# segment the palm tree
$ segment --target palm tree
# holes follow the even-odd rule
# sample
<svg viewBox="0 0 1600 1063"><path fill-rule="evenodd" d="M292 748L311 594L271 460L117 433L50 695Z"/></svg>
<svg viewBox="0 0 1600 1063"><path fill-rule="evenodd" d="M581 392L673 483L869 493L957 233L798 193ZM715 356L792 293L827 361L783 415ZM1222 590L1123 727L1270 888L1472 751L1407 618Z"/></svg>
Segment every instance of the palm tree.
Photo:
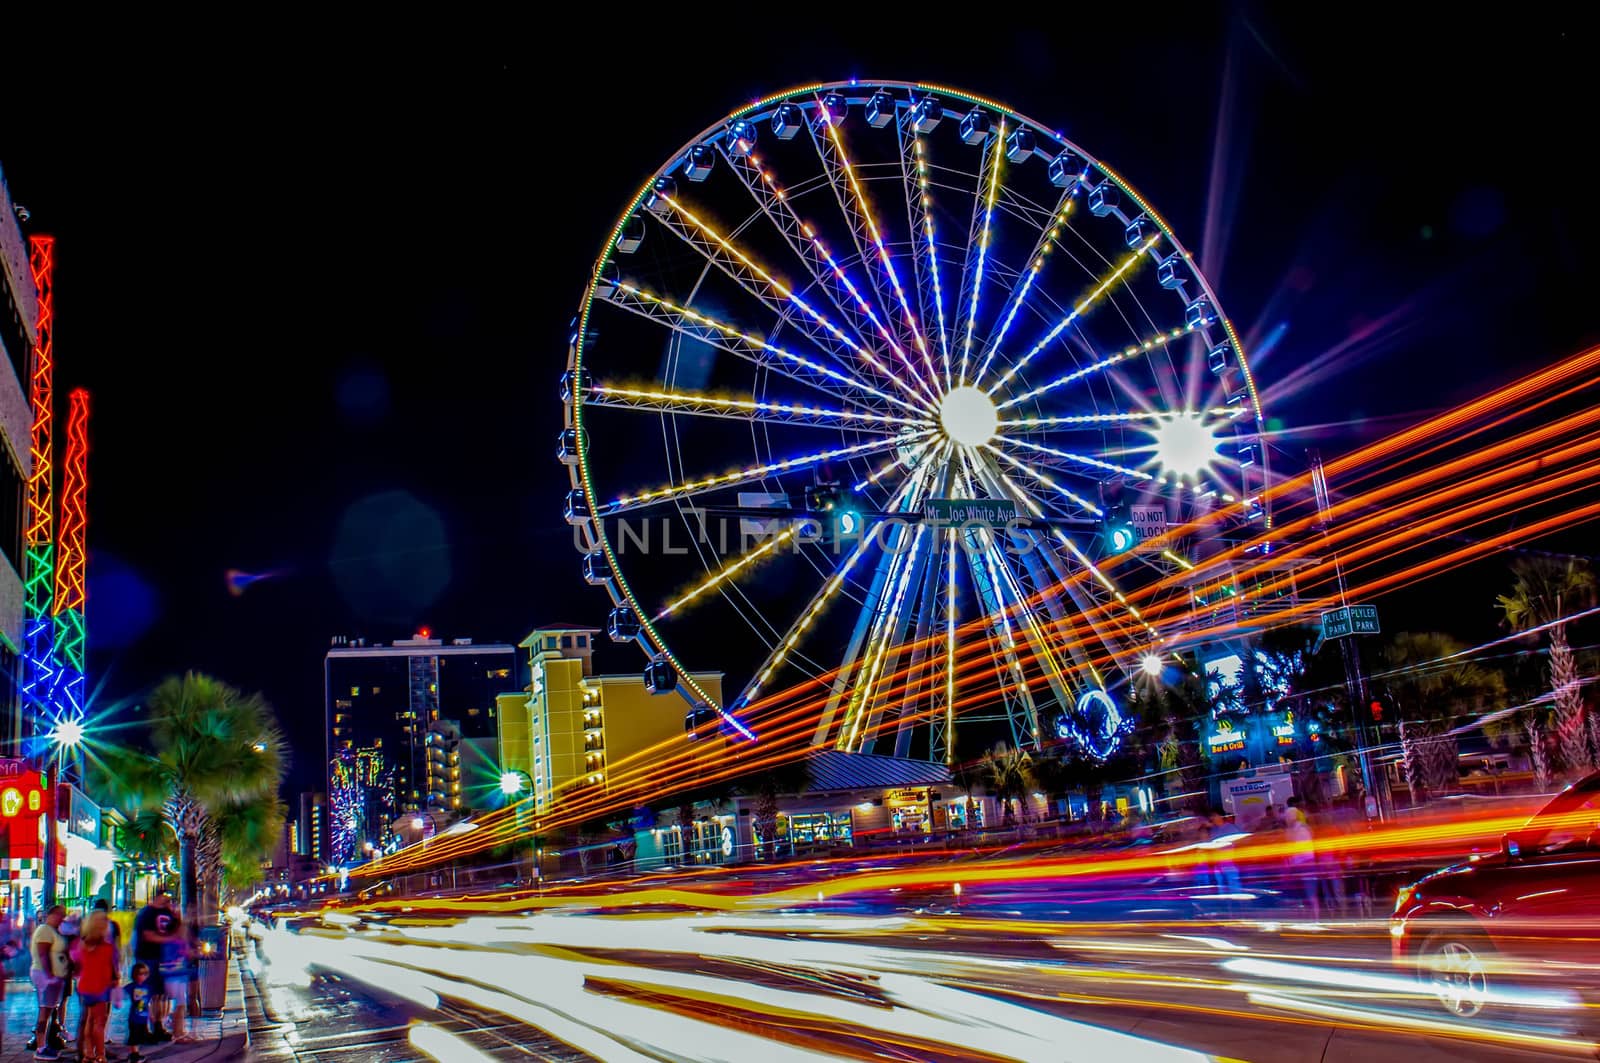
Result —
<svg viewBox="0 0 1600 1063"><path fill-rule="evenodd" d="M1542 557L1517 558L1511 567L1515 580L1511 594L1496 596L1507 625L1519 633L1543 628L1549 632L1549 667L1557 739L1566 770L1573 772L1585 771L1600 761L1600 749L1591 750L1591 728L1587 725L1574 653L1567 639L1566 626L1569 615L1595 604L1597 593L1596 575L1589 564L1576 558L1564 560Z"/></svg>
<svg viewBox="0 0 1600 1063"><path fill-rule="evenodd" d="M158 811L177 836L182 910L206 918L212 914L225 869L242 874L272 848L283 825L283 807L276 794L286 767L287 746L270 707L259 694L246 695L213 677L193 672L163 680L146 700L151 751L121 750L108 755L102 768L114 788L136 812Z"/></svg>
<svg viewBox="0 0 1600 1063"><path fill-rule="evenodd" d="M757 840L756 858L775 858L777 854L777 841L776 830L780 807L778 798L782 795L799 794L811 781L810 765L803 759L794 759L776 764L756 776L741 781L739 788L746 793L756 795L752 816L752 828Z"/></svg>
<svg viewBox="0 0 1600 1063"><path fill-rule="evenodd" d="M1032 763L1028 754L1024 750L1010 748L1003 742L984 755L982 770L985 788L1002 806L1004 823L1010 826L1015 820L1015 808L1013 801L1031 791L1033 784Z"/></svg>
<svg viewBox="0 0 1600 1063"><path fill-rule="evenodd" d="M1413 795L1444 793L1458 788L1458 741L1449 734L1459 715L1483 707L1482 703L1504 696L1504 676L1465 657L1466 647L1446 634L1404 632L1397 634L1382 653L1389 671L1378 680L1394 702L1400 718L1399 730L1402 746L1402 763Z"/></svg>

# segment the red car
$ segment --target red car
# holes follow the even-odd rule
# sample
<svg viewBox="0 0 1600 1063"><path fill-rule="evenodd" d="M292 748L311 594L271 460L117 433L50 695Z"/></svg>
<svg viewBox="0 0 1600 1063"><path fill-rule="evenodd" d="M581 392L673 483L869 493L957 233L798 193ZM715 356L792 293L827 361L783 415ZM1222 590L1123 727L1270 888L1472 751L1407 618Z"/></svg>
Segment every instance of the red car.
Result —
<svg viewBox="0 0 1600 1063"><path fill-rule="evenodd" d="M1600 816L1600 775L1599 771L1566 788L1520 830L1505 835L1501 852L1433 873L1400 890L1391 923L1394 961L1414 970L1450 1012L1466 1019L1493 1005L1554 1007L1576 998L1575 990L1589 989L1600 971Z"/></svg>

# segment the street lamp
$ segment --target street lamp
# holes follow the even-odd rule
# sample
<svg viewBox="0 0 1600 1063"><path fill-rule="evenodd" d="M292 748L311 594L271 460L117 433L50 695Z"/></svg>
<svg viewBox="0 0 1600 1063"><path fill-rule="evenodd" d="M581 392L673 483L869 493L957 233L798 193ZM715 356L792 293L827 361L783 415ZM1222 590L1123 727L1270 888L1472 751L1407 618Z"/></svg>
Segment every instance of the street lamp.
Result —
<svg viewBox="0 0 1600 1063"><path fill-rule="evenodd" d="M519 832L523 827L528 809L522 795L533 790L531 776L522 770L508 768L503 770L499 778L499 789L508 804L512 804L516 806L515 823ZM539 839L535 834L533 848L533 877L537 879L539 875Z"/></svg>
<svg viewBox="0 0 1600 1063"><path fill-rule="evenodd" d="M71 752L83 739L85 732L81 719L70 718L58 719L48 736L52 748L48 759L47 778L48 799L46 803L45 852L43 894L43 903L46 911L55 904L57 888L56 856L59 807L59 793L60 761L63 755Z"/></svg>

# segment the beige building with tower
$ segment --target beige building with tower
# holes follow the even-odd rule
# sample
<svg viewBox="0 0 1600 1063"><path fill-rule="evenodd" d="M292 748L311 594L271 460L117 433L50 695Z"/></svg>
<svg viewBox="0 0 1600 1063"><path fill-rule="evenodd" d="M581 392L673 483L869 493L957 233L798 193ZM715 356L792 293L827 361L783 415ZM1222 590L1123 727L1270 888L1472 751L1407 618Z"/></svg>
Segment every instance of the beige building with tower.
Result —
<svg viewBox="0 0 1600 1063"><path fill-rule="evenodd" d="M499 762L503 771L524 773L531 782L537 813L553 812L563 795L588 788L608 786L608 772L614 764L625 770L644 763L649 756L667 756L685 743L685 720L695 707L679 693L651 694L642 674L594 675L592 650L600 629L581 627L551 627L534 630L519 645L528 652L531 678L526 693L499 695ZM691 676L704 691L721 701L722 672L704 672Z"/></svg>

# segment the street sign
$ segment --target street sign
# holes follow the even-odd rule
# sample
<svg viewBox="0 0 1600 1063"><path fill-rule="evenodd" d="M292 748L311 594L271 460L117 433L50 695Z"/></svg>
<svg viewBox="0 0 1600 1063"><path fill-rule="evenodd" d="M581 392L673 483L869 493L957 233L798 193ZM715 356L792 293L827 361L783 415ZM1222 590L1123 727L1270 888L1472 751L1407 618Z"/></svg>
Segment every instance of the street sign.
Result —
<svg viewBox="0 0 1600 1063"><path fill-rule="evenodd" d="M1321 614L1322 639L1329 640L1355 635L1380 634L1380 629L1377 606L1368 604L1336 608Z"/></svg>
<svg viewBox="0 0 1600 1063"><path fill-rule="evenodd" d="M1165 534L1168 530L1167 513L1164 505L1144 505L1132 505L1129 509L1130 522L1140 543Z"/></svg>
<svg viewBox="0 0 1600 1063"><path fill-rule="evenodd" d="M944 499L927 499L924 516L930 523L959 525L973 523L1002 527L1017 520L1016 504L1012 501L987 499L982 500Z"/></svg>

